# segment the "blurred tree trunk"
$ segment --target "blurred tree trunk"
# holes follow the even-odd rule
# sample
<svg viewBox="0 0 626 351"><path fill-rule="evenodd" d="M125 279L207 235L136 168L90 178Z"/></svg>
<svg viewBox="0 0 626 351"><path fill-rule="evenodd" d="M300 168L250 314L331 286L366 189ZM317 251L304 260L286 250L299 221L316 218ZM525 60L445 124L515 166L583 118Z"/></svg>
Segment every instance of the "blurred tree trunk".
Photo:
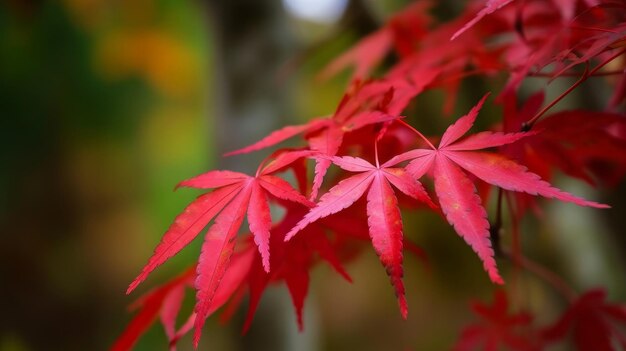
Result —
<svg viewBox="0 0 626 351"><path fill-rule="evenodd" d="M290 115L288 101L292 100L288 93L289 82L277 81L278 72L293 53L294 41L289 29L286 15L279 1L235 0L231 1L205 0L208 22L216 43L215 91L217 96L212 97L216 102L217 109L214 116L220 129L216 137L218 151L224 152L245 146L259 139L275 128ZM244 164L251 172L260 157L260 155L245 155L234 158L222 158L220 167L231 168Z"/></svg>
<svg viewBox="0 0 626 351"><path fill-rule="evenodd" d="M288 92L290 82L286 80L278 81L279 72L287 60L293 55L295 44L287 22L287 17L279 1L234 0L230 1L206 0L205 4L209 28L216 44L215 51L214 88L215 96L211 97L217 107L212 117L219 130L212 142L220 154L251 144L288 121L292 119L288 102L292 100ZM295 318L281 318L290 314L285 313L291 302L283 296L276 297L277 291L270 288L260 305L250 332L245 337L234 340L236 349L245 350L293 350L297 345L290 344L294 331L288 325L295 322ZM261 158L267 156L267 151L228 158L219 158L218 168L233 169L250 173L254 171ZM246 310L242 308L232 327L236 329L242 325ZM300 350L305 345L299 345Z"/></svg>

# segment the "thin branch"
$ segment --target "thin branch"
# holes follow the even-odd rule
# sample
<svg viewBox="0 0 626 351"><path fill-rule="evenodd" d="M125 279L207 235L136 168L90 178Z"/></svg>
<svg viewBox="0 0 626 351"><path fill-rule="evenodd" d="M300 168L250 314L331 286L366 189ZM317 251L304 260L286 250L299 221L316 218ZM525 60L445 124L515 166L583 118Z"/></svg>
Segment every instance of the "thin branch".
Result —
<svg viewBox="0 0 626 351"><path fill-rule="evenodd" d="M528 121L523 123L521 129L523 131L529 131L533 126L536 121L540 118L548 111L565 97L571 93L575 89L586 80L589 74L589 62L585 60L585 70L579 79L571 86L564 92L546 106Z"/></svg>
<svg viewBox="0 0 626 351"><path fill-rule="evenodd" d="M507 206L510 212L511 220L511 225L512 229L511 233L512 235L511 248L514 259L517 259L522 254L521 247L521 239L519 227L520 225L519 213L517 208L515 208L515 204L511 198L514 195L507 191L505 201L506 199Z"/></svg>
<svg viewBox="0 0 626 351"><path fill-rule="evenodd" d="M378 151L378 138L376 138L374 142L375 158L375 163L377 168L380 168L379 158Z"/></svg>
<svg viewBox="0 0 626 351"><path fill-rule="evenodd" d="M423 134L403 120L400 119L396 120L396 121L402 124L408 128L422 138L427 144L431 149L436 150L436 148Z"/></svg>
<svg viewBox="0 0 626 351"><path fill-rule="evenodd" d="M597 27L583 26L575 25L569 25L569 28L574 29L580 30L595 31L605 32L610 33L616 34L620 32L613 30Z"/></svg>
<svg viewBox="0 0 626 351"><path fill-rule="evenodd" d="M546 267L520 254L516 259L511 253L506 250L503 250L503 255L509 258L527 271L532 273L549 284L567 300L571 303L577 299L578 294L570 285L557 274Z"/></svg>
<svg viewBox="0 0 626 351"><path fill-rule="evenodd" d="M614 70L612 71L598 72L594 74L589 73L587 78L598 77L608 76L615 75L620 75L626 72L623 70ZM540 72L535 72L528 75L529 78L554 78L555 72L548 73ZM565 77L579 77L580 73L571 72L573 73L563 73L558 76Z"/></svg>
<svg viewBox="0 0 626 351"><path fill-rule="evenodd" d="M502 252L501 241L502 219L502 202L503 192L502 188L498 188L497 203L496 214L496 218L494 224L490 228L490 234L492 245L496 255L500 256Z"/></svg>
<svg viewBox="0 0 626 351"><path fill-rule="evenodd" d="M540 118L550 109L575 89L581 84L588 78L595 75L600 69L612 61L626 52L626 48L623 48L598 65L589 72L589 61L585 61L585 69L583 73L579 79L573 85L560 95L548 105L540 111L528 121L523 123L521 129L522 131L526 131L530 130L536 121Z"/></svg>
<svg viewBox="0 0 626 351"><path fill-rule="evenodd" d="M618 57L626 52L626 48L623 48L616 53L611 56L603 62L597 66L590 72L589 71L589 75L593 75L600 69L606 65L611 62Z"/></svg>

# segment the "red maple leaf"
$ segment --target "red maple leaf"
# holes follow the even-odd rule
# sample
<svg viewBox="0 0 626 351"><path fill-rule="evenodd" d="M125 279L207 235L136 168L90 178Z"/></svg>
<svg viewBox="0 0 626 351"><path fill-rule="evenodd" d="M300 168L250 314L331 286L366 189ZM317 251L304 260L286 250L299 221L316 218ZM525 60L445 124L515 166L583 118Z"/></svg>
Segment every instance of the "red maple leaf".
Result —
<svg viewBox="0 0 626 351"><path fill-rule="evenodd" d="M532 318L530 314L523 312L511 315L508 310L509 309L507 296L503 290L497 290L494 295L494 301L492 306L486 305L479 302L473 302L471 306L472 310L480 319L480 321L464 328L454 348L455 351L485 350L492 351L498 350L502 347L507 347L507 350L526 351L540 350L539 342L536 332L530 328Z"/></svg>
<svg viewBox="0 0 626 351"><path fill-rule="evenodd" d="M130 309L140 309L137 314L118 338L110 349L113 351L122 351L131 349L139 338L154 322L160 314L167 334L170 339L176 334L174 324L184 296L184 290L186 286L192 286L195 269L195 266L185 271L182 275L176 278L160 287L154 289L143 296L132 305Z"/></svg>
<svg viewBox="0 0 626 351"><path fill-rule="evenodd" d="M373 246L388 274L394 287L402 316L406 319L408 311L402 279L403 273L402 263L403 259L402 251L403 243L402 222L397 199L391 186L392 185L406 195L435 207L421 184L400 168L391 168L398 163L392 160L380 165L377 159L375 166L361 158L349 157L331 157L331 161L342 169L356 174L340 182L321 197L319 202L287 233L285 240L289 240L296 234L318 220L336 213L352 205L367 192L367 209L369 233Z"/></svg>
<svg viewBox="0 0 626 351"><path fill-rule="evenodd" d="M296 160L311 153L307 151L295 151L281 154L276 159L261 170L253 177L241 173L228 171L211 171L180 183L180 186L199 188L218 188L214 191L201 196L189 205L182 214L178 216L155 249L154 253L140 274L129 286L127 294L146 278L149 273L183 248L216 216L215 222L208 230L200 254L195 285L198 291L196 309L197 313L195 343L198 341L202 325L207 316L217 289L227 269L228 264L235 247L235 239L246 212L250 228L263 260L264 269L269 272L269 245L271 222L268 196L297 203L309 207L314 205L292 187L288 182L271 174L281 170Z"/></svg>
<svg viewBox="0 0 626 351"><path fill-rule="evenodd" d="M606 302L606 292L601 289L595 289L587 292L576 300L556 323L542 331L544 339L551 342L563 339L571 332L578 351L589 351L598 350L607 351L618 350L626 348L626 335L623 330L618 327L617 321L626 326L626 306L622 305L610 304ZM622 348L615 348L618 344Z"/></svg>
<svg viewBox="0 0 626 351"><path fill-rule="evenodd" d="M196 271L195 264L178 277L147 293L137 300L130 308L140 310L111 348L112 351L121 351L130 350L143 333L159 318L164 328L169 341L171 351L175 351L177 341L195 325L197 313L192 312L184 324L177 329L176 322L184 298L185 288L192 288ZM209 313L210 314L226 303L248 275L254 255L254 249L250 248L234 254L230 262L229 267L216 291Z"/></svg>
<svg viewBox="0 0 626 351"><path fill-rule="evenodd" d="M495 147L514 142L534 133L502 133L484 132L472 135L462 140L459 140L472 126L481 107L488 95L486 95L470 112L448 128L442 137L438 149L431 145L432 149L416 149L394 157L391 161L397 163L412 159L406 169L418 179L428 172L432 172L435 182L435 190L442 209L448 221L462 238L471 246L483 262L484 267L493 282L504 283L497 270L493 250L491 246L487 214L472 182L465 172L472 174L484 182L512 191L523 192L574 203L583 206L605 208L609 206L584 200L553 187L534 173L528 172L526 168L500 154L481 152L475 150Z"/></svg>

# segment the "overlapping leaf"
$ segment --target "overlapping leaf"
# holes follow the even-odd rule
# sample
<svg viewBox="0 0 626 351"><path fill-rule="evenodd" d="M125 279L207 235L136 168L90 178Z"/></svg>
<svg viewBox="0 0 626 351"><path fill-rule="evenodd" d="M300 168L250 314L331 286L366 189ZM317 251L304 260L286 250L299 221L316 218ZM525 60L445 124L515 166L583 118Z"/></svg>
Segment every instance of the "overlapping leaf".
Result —
<svg viewBox="0 0 626 351"><path fill-rule="evenodd" d="M329 263L333 269L348 281L352 280L344 269L336 253L339 249L336 242L330 240L326 235L322 226L318 224L307 229L299 237L289 241L284 241L285 235L306 212L301 208L290 206L283 220L272 229L271 244L273 252L271 259L272 271L268 274L264 273L259 259L255 260L248 284L250 297L248 311L244 327L244 332L249 329L257 307L263 293L270 283L284 281L289 290L296 313L298 328L303 329L303 321L302 312L305 298L308 292L309 280L309 271L317 260L316 256Z"/></svg>
<svg viewBox="0 0 626 351"><path fill-rule="evenodd" d="M494 297L494 301L492 307L478 302L472 303L472 309L475 315L481 319L477 322L464 328L454 348L455 351L487 350L500 350L504 346L506 350L525 351L537 351L541 349L541 341L536 331L531 326L532 318L530 314L523 312L512 314L509 313L509 303L506 295L502 290L497 290Z"/></svg>
<svg viewBox="0 0 626 351"><path fill-rule="evenodd" d="M408 55L412 54L419 42L426 33L427 27L432 21L428 13L429 8L433 6L431 1L416 1L390 18L385 25L373 33L360 40L358 44L335 59L324 68L320 74L322 79L327 79L350 66L354 66L353 79L366 79L374 68L394 46L400 55Z"/></svg>
<svg viewBox="0 0 626 351"><path fill-rule="evenodd" d="M626 119L623 114L580 110L568 110L545 116L542 120L535 124L534 129L542 132L525 139L523 144L507 145L501 148L501 152L527 165L531 170L549 181L552 177L553 169L558 169L568 175L585 181L592 185L603 184L615 184L626 172ZM519 130L522 123L527 121L538 111L544 96L540 93L530 97L518 112L515 106L515 97L506 97L505 102L504 130L507 132Z"/></svg>
<svg viewBox="0 0 626 351"><path fill-rule="evenodd" d="M353 85L354 91L348 92L340 103L332 118L315 119L304 125L286 127L271 134L267 137L245 148L231 152L229 155L233 155L255 151L274 145L303 132L311 150L330 156L336 155L342 143L345 134L373 124L389 121L400 118L399 114L417 92L411 87L399 88L388 82L371 82L363 84L357 83ZM327 159L318 159L316 164L313 185L310 198L315 199L330 164Z"/></svg>
<svg viewBox="0 0 626 351"><path fill-rule="evenodd" d="M332 157L331 161L342 169L356 174L340 182L321 197L317 205L308 212L287 234L285 239L288 240L311 224L322 218L335 214L352 205L367 192L367 209L369 233L373 246L388 274L394 287L402 316L406 319L408 311L405 295L404 285L402 281L403 271L402 263L403 259L402 252L403 243L402 222L396 196L391 186L392 185L406 195L435 207L422 186L418 181L412 178L401 168L392 168L397 162L390 161L381 165L374 165L360 158L348 157Z"/></svg>

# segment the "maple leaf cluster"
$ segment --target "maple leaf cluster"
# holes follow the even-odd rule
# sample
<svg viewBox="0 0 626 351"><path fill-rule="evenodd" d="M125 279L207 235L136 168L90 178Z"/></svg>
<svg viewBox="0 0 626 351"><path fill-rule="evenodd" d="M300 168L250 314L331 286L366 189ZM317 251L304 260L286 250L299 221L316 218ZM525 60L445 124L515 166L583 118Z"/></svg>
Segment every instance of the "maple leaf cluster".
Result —
<svg viewBox="0 0 626 351"><path fill-rule="evenodd" d="M537 351L542 350L554 343L561 341L569 335L573 335L573 343L577 350L585 351L600 350L613 350L626 348L626 339L621 331L626 323L626 305L606 303L606 292L602 289L592 289L575 298L561 317L551 324L546 326L537 326L531 313L523 310L511 315L509 298L504 291L500 290L495 291L493 306L489 306L478 302L473 302L471 306L474 314L479 317L479 322L464 327L454 348L455 351L467 351L480 349L489 350L497 350L503 347L508 350L525 351Z"/></svg>
<svg viewBox="0 0 626 351"><path fill-rule="evenodd" d="M441 24L428 14L434 2L418 0L389 19L386 24L338 57L319 74L325 79L354 66L351 81L335 112L302 125L284 127L251 145L232 152L228 156L264 150L296 136L302 141L301 148L278 148L263 161L254 176L225 170L210 171L180 183L182 187L215 189L197 198L173 222L138 277L131 284L127 292L133 291L149 274L192 241L204 228L208 227L197 264L178 277L144 296L134 306L141 309L112 349L128 350L159 315L173 349L180 337L194 328L194 343L197 347L206 318L223 306L226 320L249 294L249 307L244 329L248 329L261 296L269 284L284 282L288 288L302 329L302 310L309 286L309 272L318 261L325 261L347 280L351 280L343 265L358 254L353 242L369 242L387 273L397 297L401 316L407 319L408 309L403 281L403 251L423 252L404 236L400 204L413 202L410 211L434 211L442 216L476 253L492 283L504 284L496 263L500 218L495 218L496 228L491 228L483 194L493 188L509 200L508 210L518 219L530 209L538 209L537 196L598 208L608 208L603 204L576 197L549 184L556 170L594 185L615 185L626 173L626 120L620 111L626 97L625 51L626 27L626 0L492 0L471 2L458 18ZM599 330L575 335L579 345L606 345L610 351L613 329L600 314L623 320L625 311L604 303L604 294L592 291L575 300L560 322L529 339L516 334L516 328L530 325L529 314L507 316L507 298L498 293L494 307L475 305L474 310L487 323L465 329L458 350L474 349L484 341L490 350L500 343L512 349L532 350L566 335L569 330ZM426 137L419 129L421 115L404 114L417 108L409 106L425 92L439 90L446 94L442 115L452 112L461 83L474 76L486 78L503 77L507 80L495 98L484 97L438 137ZM603 79L615 89L601 111L574 110L551 113L552 107L590 78ZM573 85L552 101L544 104L543 88L529 95L522 84L528 79L563 79L579 77ZM491 101L503 107L502 119L490 130L468 135L484 104ZM177 328L175 323L186 288L196 289L196 305L187 322ZM379 76L370 75L390 53L398 59ZM271 205L284 208L282 217L272 215ZM246 218L250 233L238 233ZM520 258L517 246L509 256ZM292 171L294 182L283 176ZM421 183L434 184L431 191ZM529 96L522 104L519 96Z"/></svg>

